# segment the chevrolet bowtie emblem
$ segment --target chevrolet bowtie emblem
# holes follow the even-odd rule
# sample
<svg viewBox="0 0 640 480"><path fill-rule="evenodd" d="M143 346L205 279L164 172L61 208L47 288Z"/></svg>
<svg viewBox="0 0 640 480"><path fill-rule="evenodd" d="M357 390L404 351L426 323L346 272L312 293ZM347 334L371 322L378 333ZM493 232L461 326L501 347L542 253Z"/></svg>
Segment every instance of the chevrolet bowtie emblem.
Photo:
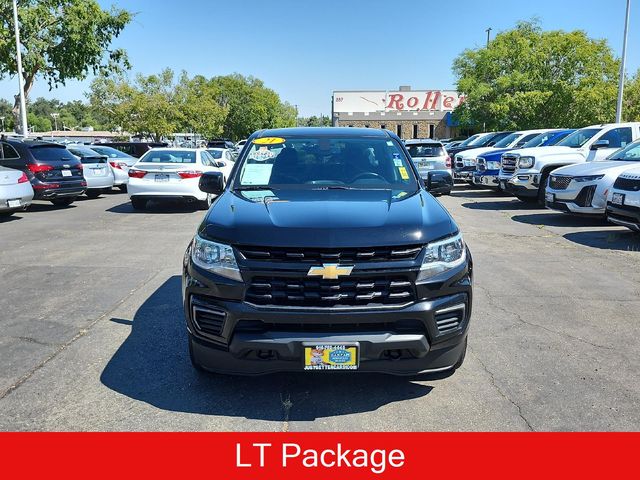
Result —
<svg viewBox="0 0 640 480"><path fill-rule="evenodd" d="M344 266L337 264L325 264L321 267L311 267L308 272L308 276L320 276L324 279L330 279L334 280L339 278L341 276L348 276L352 273L354 266Z"/></svg>

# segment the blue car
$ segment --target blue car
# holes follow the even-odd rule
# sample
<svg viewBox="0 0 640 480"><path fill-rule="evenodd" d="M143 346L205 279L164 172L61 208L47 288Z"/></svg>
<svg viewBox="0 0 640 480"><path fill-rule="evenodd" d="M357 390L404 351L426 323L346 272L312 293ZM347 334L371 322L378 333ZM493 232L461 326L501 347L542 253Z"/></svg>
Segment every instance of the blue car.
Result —
<svg viewBox="0 0 640 480"><path fill-rule="evenodd" d="M473 176L473 184L496 189L500 189L499 180L498 178L501 166L501 158L503 154L518 149L512 148L493 150L477 158L476 169ZM564 129L560 130L550 130L540 134L517 148L529 148L551 146L555 145L567 136L575 131L574 129Z"/></svg>

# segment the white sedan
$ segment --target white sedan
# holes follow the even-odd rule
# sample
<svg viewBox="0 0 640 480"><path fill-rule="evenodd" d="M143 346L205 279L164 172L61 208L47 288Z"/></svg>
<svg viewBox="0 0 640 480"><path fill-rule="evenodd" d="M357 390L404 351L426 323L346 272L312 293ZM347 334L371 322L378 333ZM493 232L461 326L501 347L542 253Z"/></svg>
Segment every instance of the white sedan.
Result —
<svg viewBox="0 0 640 480"><path fill-rule="evenodd" d="M0 166L0 217L10 215L16 211L25 209L31 204L34 194L31 184L26 174L21 171Z"/></svg>
<svg viewBox="0 0 640 480"><path fill-rule="evenodd" d="M128 194L134 209L138 210L145 209L149 200L154 199L182 199L188 202L197 202L200 208L208 209L212 202L213 195L202 192L199 188L199 181L204 172L220 171L213 157L204 149L178 148L156 148L145 153L135 165L129 169Z"/></svg>

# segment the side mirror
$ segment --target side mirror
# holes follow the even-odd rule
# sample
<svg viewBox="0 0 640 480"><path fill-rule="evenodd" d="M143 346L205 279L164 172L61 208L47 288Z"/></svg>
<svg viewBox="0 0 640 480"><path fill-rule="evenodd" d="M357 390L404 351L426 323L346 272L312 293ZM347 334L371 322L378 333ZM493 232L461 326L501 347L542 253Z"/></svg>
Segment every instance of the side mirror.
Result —
<svg viewBox="0 0 640 480"><path fill-rule="evenodd" d="M597 150L603 148L609 148L610 142L607 140L599 140L595 142L594 142L591 147L591 150Z"/></svg>
<svg viewBox="0 0 640 480"><path fill-rule="evenodd" d="M220 195L224 190L224 178L222 172L205 172L201 177L199 181L199 187L201 191L215 195Z"/></svg>

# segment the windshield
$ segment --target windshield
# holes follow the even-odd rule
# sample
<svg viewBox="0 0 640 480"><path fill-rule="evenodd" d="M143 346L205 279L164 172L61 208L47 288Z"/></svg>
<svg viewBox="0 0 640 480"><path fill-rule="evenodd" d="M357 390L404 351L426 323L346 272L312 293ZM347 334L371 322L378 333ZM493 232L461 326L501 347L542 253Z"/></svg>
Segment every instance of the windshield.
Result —
<svg viewBox="0 0 640 480"><path fill-rule="evenodd" d="M434 157L445 156L446 154L443 147L439 145L435 144L414 144L405 146L412 158L427 157Z"/></svg>
<svg viewBox="0 0 640 480"><path fill-rule="evenodd" d="M514 142L520 138L521 134L515 133L511 133L513 134L508 135L501 140L497 142L493 145L493 147L498 148L506 148L510 146Z"/></svg>
<svg viewBox="0 0 640 480"><path fill-rule="evenodd" d="M74 155L84 160L85 158L90 159L102 159L102 155L99 154L91 149L87 148L79 147L69 147L69 151Z"/></svg>
<svg viewBox="0 0 640 480"><path fill-rule="evenodd" d="M165 163L188 164L192 164L196 163L196 152L192 150L149 150L139 161L143 163Z"/></svg>
<svg viewBox="0 0 640 480"><path fill-rule="evenodd" d="M30 150L33 156L39 161L68 161L77 162L77 158L72 155L67 148L61 146L59 147L52 146L50 147L31 147Z"/></svg>
<svg viewBox="0 0 640 480"><path fill-rule="evenodd" d="M564 146L572 148L580 148L585 144L598 133L602 130L599 128L585 128L579 130L568 136L562 141L557 144L559 146Z"/></svg>
<svg viewBox="0 0 640 480"><path fill-rule="evenodd" d="M640 161L640 142L634 142L626 147L613 153L607 160L618 161Z"/></svg>
<svg viewBox="0 0 640 480"><path fill-rule="evenodd" d="M398 190L413 192L419 188L408 158L398 143L387 137L347 137L343 136L293 137L275 137L257 138L247 146L248 150L235 183L235 189L279 188L328 189L371 189Z"/></svg>
<svg viewBox="0 0 640 480"><path fill-rule="evenodd" d="M102 155L104 155L110 158L135 158L121 151L111 147L99 146L90 146L90 149Z"/></svg>
<svg viewBox="0 0 640 480"><path fill-rule="evenodd" d="M471 137L464 142L460 145L461 147L472 146L479 144L487 137L490 135L486 134L478 134Z"/></svg>
<svg viewBox="0 0 640 480"><path fill-rule="evenodd" d="M215 159L221 159L222 157L223 150L220 150L210 149L206 151Z"/></svg>

